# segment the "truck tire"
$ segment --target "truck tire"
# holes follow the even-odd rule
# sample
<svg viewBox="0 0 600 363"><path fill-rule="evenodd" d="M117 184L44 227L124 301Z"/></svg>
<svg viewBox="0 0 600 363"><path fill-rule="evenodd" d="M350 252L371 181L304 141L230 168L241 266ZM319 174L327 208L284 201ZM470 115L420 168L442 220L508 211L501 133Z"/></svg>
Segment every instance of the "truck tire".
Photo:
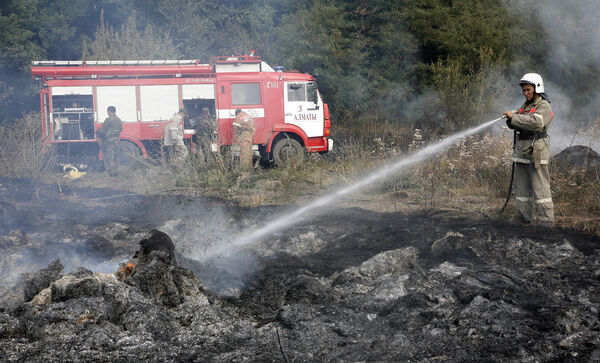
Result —
<svg viewBox="0 0 600 363"><path fill-rule="evenodd" d="M134 163L137 159L141 157L141 151L138 146L131 142L123 140L120 140L120 145L118 156L119 165L128 166Z"/></svg>
<svg viewBox="0 0 600 363"><path fill-rule="evenodd" d="M274 163L278 166L284 166L288 164L290 160L294 158L304 159L304 149L302 145L296 140L291 138L286 137L281 139L277 141L273 149L273 157Z"/></svg>

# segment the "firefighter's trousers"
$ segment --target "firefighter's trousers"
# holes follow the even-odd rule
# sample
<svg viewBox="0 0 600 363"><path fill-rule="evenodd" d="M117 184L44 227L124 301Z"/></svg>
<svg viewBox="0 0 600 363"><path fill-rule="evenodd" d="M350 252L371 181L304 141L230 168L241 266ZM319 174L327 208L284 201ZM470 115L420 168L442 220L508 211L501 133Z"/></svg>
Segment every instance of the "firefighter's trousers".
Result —
<svg viewBox="0 0 600 363"><path fill-rule="evenodd" d="M253 166L252 157L253 159L253 152L252 148L253 144L253 133L249 131L245 131L241 133L240 142L240 166L239 164L241 170L251 170Z"/></svg>
<svg viewBox="0 0 600 363"><path fill-rule="evenodd" d="M120 142L118 138L107 138L102 143L102 149L105 168L107 172L111 175L116 175L118 166L118 154L120 147Z"/></svg>
<svg viewBox="0 0 600 363"><path fill-rule="evenodd" d="M551 194L550 183L550 177L548 165L539 165L537 170L533 163L529 164L516 162L515 165L515 172L514 179L516 204L520 214L527 221L547 222L553 223L554 219L553 203Z"/></svg>
<svg viewBox="0 0 600 363"><path fill-rule="evenodd" d="M176 145L171 145L166 147L167 151L168 161L171 164L175 164L180 162L185 159L185 158L188 154L188 151L186 146L181 144L174 144Z"/></svg>

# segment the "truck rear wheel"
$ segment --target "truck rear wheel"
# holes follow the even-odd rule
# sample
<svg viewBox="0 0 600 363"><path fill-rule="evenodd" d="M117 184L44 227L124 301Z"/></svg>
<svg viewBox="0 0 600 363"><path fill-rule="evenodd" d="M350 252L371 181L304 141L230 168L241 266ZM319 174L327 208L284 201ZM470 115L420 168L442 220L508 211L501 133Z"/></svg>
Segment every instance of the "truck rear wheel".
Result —
<svg viewBox="0 0 600 363"><path fill-rule="evenodd" d="M289 163L293 159L298 158L302 159L304 156L304 149L302 145L296 140L288 137L281 139L277 141L273 149L273 157L274 163L278 166L283 166Z"/></svg>
<svg viewBox="0 0 600 363"><path fill-rule="evenodd" d="M119 165L126 166L133 164L135 160L141 157L141 151L138 146L133 143L128 141L120 140L119 151L118 155Z"/></svg>

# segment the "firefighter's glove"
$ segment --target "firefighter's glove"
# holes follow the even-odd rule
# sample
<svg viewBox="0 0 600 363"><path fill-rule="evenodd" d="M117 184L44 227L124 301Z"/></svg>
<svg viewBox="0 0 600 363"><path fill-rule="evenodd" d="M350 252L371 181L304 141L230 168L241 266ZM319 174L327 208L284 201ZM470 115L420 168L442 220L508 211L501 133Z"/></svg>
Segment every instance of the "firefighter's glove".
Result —
<svg viewBox="0 0 600 363"><path fill-rule="evenodd" d="M514 127L511 122L511 119L509 118L506 119L506 124L508 128L513 129L514 129Z"/></svg>

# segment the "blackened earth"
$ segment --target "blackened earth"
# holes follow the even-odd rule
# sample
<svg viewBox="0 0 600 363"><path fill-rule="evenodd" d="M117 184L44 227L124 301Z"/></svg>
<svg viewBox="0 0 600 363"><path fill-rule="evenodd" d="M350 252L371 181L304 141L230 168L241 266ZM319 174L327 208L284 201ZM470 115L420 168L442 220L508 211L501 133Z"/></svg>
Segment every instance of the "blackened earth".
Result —
<svg viewBox="0 0 600 363"><path fill-rule="evenodd" d="M600 254L598 238L563 230L519 226L486 219L472 219L441 212L415 214L379 213L357 208L340 209L273 235L257 245L233 248L230 256L205 261L203 254L216 244L229 244L234 234L262 224L283 212L281 207L239 208L218 200L177 196L143 196L98 189L64 188L61 194L56 186L35 186L27 180L0 180L0 268L3 276L0 291L0 355L3 360L38 361L91 360L110 361L438 361L599 361ZM170 254L171 247L142 249L139 242L151 238L153 227L168 234L175 246L175 257ZM120 264L135 256L134 274L121 280L115 274Z"/></svg>

